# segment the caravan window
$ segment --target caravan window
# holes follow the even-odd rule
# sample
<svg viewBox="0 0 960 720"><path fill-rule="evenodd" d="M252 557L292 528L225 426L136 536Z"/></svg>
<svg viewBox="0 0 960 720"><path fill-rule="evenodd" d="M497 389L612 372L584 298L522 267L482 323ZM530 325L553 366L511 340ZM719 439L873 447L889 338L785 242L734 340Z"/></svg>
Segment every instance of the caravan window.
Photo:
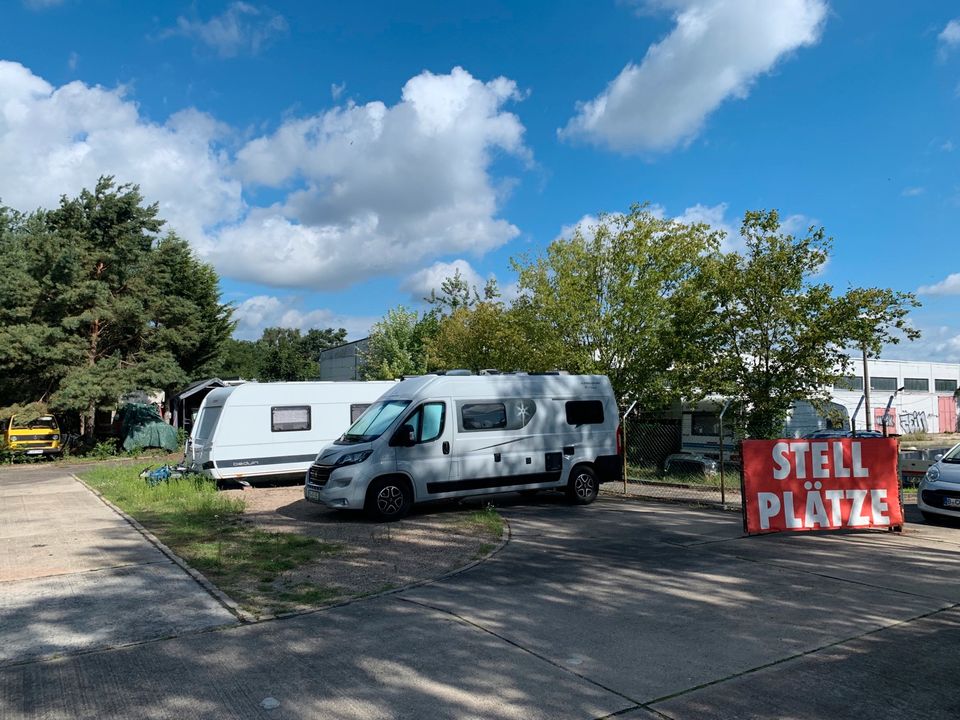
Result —
<svg viewBox="0 0 960 720"><path fill-rule="evenodd" d="M604 420L603 403L598 400L590 400L588 401L570 401L566 402L566 420L568 424L576 426L587 424L602 424Z"/></svg>
<svg viewBox="0 0 960 720"><path fill-rule="evenodd" d="M311 429L311 410L310 406L284 406L284 407L271 407L271 432L307 431Z"/></svg>
<svg viewBox="0 0 960 720"><path fill-rule="evenodd" d="M352 426L370 406L370 402L366 404L351 404L350 409L350 422Z"/></svg>
<svg viewBox="0 0 960 720"><path fill-rule="evenodd" d="M504 403L473 403L461 405L461 417L463 429L467 431L504 429L507 425L506 409Z"/></svg>
<svg viewBox="0 0 960 720"><path fill-rule="evenodd" d="M197 439L207 439L211 438L222 411L222 407L218 406L211 406L203 409L200 419L200 423L194 434Z"/></svg>
<svg viewBox="0 0 960 720"><path fill-rule="evenodd" d="M691 418L691 434L695 436L719 436L719 414L708 412L693 412Z"/></svg>

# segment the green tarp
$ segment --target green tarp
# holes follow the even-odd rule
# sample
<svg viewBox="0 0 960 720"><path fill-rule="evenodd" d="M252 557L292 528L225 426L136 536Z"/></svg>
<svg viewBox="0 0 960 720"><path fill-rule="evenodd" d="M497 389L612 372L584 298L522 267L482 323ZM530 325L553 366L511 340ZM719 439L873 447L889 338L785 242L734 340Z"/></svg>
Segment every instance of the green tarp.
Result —
<svg viewBox="0 0 960 720"><path fill-rule="evenodd" d="M135 403L126 403L119 411L122 419L121 432L123 450L128 452L135 448L162 448L172 452L178 449L177 434L175 428L163 421L155 407L151 405Z"/></svg>

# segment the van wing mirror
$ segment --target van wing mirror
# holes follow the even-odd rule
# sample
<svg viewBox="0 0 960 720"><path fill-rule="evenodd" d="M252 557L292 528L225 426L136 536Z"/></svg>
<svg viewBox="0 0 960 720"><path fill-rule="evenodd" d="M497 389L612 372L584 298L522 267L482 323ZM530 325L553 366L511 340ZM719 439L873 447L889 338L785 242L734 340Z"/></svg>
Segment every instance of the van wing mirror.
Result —
<svg viewBox="0 0 960 720"><path fill-rule="evenodd" d="M392 446L411 447L416 444L416 435L414 427L409 424L403 424L394 435L390 443Z"/></svg>

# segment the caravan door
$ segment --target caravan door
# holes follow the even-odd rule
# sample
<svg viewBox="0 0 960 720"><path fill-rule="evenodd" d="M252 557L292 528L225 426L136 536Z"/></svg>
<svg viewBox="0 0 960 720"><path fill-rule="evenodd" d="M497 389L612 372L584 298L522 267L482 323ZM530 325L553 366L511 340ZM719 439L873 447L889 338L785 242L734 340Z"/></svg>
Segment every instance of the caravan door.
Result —
<svg viewBox="0 0 960 720"><path fill-rule="evenodd" d="M396 437L402 437L412 429L415 442L412 446L396 443L397 470L413 478L415 494L418 499L430 494L446 492L445 488L450 477L453 436L449 400L430 400L419 405L402 421Z"/></svg>

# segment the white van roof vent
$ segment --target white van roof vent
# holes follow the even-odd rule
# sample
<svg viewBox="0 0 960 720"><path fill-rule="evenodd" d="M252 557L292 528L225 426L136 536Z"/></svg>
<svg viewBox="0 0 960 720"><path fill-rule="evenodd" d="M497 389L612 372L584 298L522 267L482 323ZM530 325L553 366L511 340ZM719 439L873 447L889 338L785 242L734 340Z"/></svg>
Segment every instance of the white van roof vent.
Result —
<svg viewBox="0 0 960 720"><path fill-rule="evenodd" d="M447 370L444 374L448 376L469 376L473 374L469 369L454 369L452 370Z"/></svg>

